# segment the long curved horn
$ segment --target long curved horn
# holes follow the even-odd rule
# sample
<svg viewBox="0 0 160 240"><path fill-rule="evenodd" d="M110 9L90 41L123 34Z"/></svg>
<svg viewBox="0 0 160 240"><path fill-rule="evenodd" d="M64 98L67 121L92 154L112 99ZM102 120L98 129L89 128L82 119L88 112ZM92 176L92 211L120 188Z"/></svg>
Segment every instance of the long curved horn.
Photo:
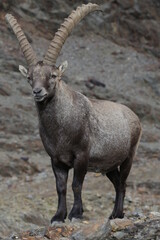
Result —
<svg viewBox="0 0 160 240"><path fill-rule="evenodd" d="M19 24L18 24L16 19L10 14L6 14L6 16L5 17L8 22L13 30L19 42L21 48L26 59L28 64L31 65L32 65L36 64L37 60L36 55L27 39L22 30Z"/></svg>
<svg viewBox="0 0 160 240"><path fill-rule="evenodd" d="M50 44L50 45L46 54L44 58L44 63L50 65L55 65L60 52L64 43L69 35L73 29L88 13L98 10L100 10L99 5L90 3L86 5L84 4L80 7L79 7L70 14L68 18L66 18L63 24L61 24L60 28L59 28Z"/></svg>

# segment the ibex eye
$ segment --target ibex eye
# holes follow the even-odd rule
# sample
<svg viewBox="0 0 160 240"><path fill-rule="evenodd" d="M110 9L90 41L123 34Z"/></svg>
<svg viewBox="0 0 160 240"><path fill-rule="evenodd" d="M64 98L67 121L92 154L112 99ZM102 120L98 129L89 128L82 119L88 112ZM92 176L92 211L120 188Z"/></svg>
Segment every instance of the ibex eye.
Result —
<svg viewBox="0 0 160 240"><path fill-rule="evenodd" d="M28 76L27 79L29 84L32 85L32 81L30 76Z"/></svg>
<svg viewBox="0 0 160 240"><path fill-rule="evenodd" d="M58 76L56 74L52 74L51 76L52 78L56 78Z"/></svg>

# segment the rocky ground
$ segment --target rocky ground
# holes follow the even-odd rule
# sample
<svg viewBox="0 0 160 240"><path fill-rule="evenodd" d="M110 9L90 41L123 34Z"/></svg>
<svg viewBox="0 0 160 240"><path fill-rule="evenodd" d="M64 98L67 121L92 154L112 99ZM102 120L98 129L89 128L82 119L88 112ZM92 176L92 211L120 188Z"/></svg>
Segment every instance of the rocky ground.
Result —
<svg viewBox="0 0 160 240"><path fill-rule="evenodd" d="M48 228L49 221L57 209L57 197L55 187L55 180L52 173L50 160L44 150L39 137L37 116L30 88L25 80L18 71L18 64L26 65L14 35L12 34L4 21L4 14L11 9L20 20L34 48L41 58L49 43L48 39L51 39L51 33L65 15L65 8L68 13L71 8L71 3L78 4L78 1L68 1L63 5L61 0L57 10L48 6L50 10L49 14L44 14L47 6L41 1L36 1L38 9L34 11L27 5L29 1L21 1L16 9L13 1L2 1L0 16L1 20L0 29L0 151L0 239L16 238L23 239L113 239L134 239L160 239L159 229L160 225L160 127L160 80L159 45L158 41L153 42L153 36L147 38L145 33L141 35L143 28L142 23L146 26L155 26L159 23L158 12L159 8L158 1L153 1L153 5L149 12L148 8L144 8L143 14L138 18L129 11L137 9L135 5L131 7L131 1L110 1L106 4L102 2L105 9L105 18L109 12L109 2L111 7L115 6L115 17L110 19L110 25L105 28L99 15L97 19L98 25L96 29L93 23L94 17L88 17L85 23L80 25L71 37L67 40L59 58L58 62L68 60L69 66L65 74L64 79L70 86L88 96L100 99L108 99L126 104L137 113L142 122L143 132L140 146L129 177L125 203L125 220L121 222L107 222L107 218L112 211L115 193L111 183L102 175L91 173L87 174L83 188L84 218L81 223L67 223L63 225ZM135 23L135 19L139 19L139 31L130 27L127 29L133 29L136 39L131 38L133 32L129 33L126 28L122 28L121 22L117 25L118 17ZM67 196L68 210L70 210L73 202L71 187L72 175L71 171L69 179ZM57 23L49 20L52 13L56 15ZM157 40L160 32L152 27ZM108 32L101 31L100 35L97 30L100 25L102 30L107 28ZM36 11L40 13L33 22L28 20L34 18ZM114 26L118 26L118 32L113 32ZM125 45L122 39L122 33L124 33ZM57 14L61 8L61 17ZM143 7L139 5L139 12ZM83 25L87 24L87 30ZM26 22L19 17L25 18ZM131 19L126 18L131 15ZM47 25L49 30L47 35ZM113 29L108 28L113 25Z"/></svg>
<svg viewBox="0 0 160 240"><path fill-rule="evenodd" d="M106 219L101 218L101 219L94 221L93 220L89 221L78 222L63 224L64 223L59 223L54 226L44 228L44 227L35 230L29 231L24 232L20 234L13 234L11 239L19 239L26 240L24 239L37 240L45 240L49 239L58 240L101 240L110 240L121 239L125 240L136 239L142 240L143 239L152 240L150 239L155 239L160 240L160 230L159 228L160 214L155 212L151 212L150 215L146 216L136 214L135 216L130 216L130 219L125 218L123 219L117 219L109 221Z"/></svg>

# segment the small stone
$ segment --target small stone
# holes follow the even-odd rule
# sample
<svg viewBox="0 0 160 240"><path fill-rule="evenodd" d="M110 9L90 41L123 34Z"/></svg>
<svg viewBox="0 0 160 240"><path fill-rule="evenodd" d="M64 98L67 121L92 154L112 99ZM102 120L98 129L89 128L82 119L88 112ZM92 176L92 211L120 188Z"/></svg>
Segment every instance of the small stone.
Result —
<svg viewBox="0 0 160 240"><path fill-rule="evenodd" d="M67 226L64 224L62 225L60 227L60 225L49 227L46 229L44 236L48 239L56 239L54 240L62 238L63 240L62 236L67 239L72 233L74 230L74 228L69 226Z"/></svg>
<svg viewBox="0 0 160 240"><path fill-rule="evenodd" d="M114 237L117 239L123 239L126 234L126 233L118 231L114 233L113 236Z"/></svg>
<svg viewBox="0 0 160 240"><path fill-rule="evenodd" d="M160 218L160 212L151 212L150 214L150 218Z"/></svg>
<svg viewBox="0 0 160 240"><path fill-rule="evenodd" d="M93 209L91 205L87 205L86 208L88 211L92 211Z"/></svg>
<svg viewBox="0 0 160 240"><path fill-rule="evenodd" d="M31 199L32 200L33 199L33 195L29 194L28 196L27 194L27 199Z"/></svg>
<svg viewBox="0 0 160 240"><path fill-rule="evenodd" d="M128 196L126 199L126 201L128 201L130 203L134 202L133 201L131 197L132 196Z"/></svg>
<svg viewBox="0 0 160 240"><path fill-rule="evenodd" d="M87 221L83 221L84 224L89 224L89 222Z"/></svg>
<svg viewBox="0 0 160 240"><path fill-rule="evenodd" d="M20 159L27 162L29 159L29 157L24 156L23 155Z"/></svg>
<svg viewBox="0 0 160 240"><path fill-rule="evenodd" d="M96 177L100 177L101 175L101 173L95 173L94 176Z"/></svg>
<svg viewBox="0 0 160 240"><path fill-rule="evenodd" d="M60 227L64 226L64 223L61 221L55 221L51 223L50 226L53 227Z"/></svg>
<svg viewBox="0 0 160 240"><path fill-rule="evenodd" d="M12 234L10 238L11 239L19 239L19 238L16 234Z"/></svg>
<svg viewBox="0 0 160 240"><path fill-rule="evenodd" d="M31 177L27 175L25 178L26 183L27 182L31 182L32 181L32 177Z"/></svg>
<svg viewBox="0 0 160 240"><path fill-rule="evenodd" d="M102 195L98 193L95 195L99 198L103 197L102 196Z"/></svg>
<svg viewBox="0 0 160 240"><path fill-rule="evenodd" d="M112 231L122 230L126 228L127 227L134 226L133 222L131 220L127 219L123 218L125 219L117 219L119 218L111 220L110 219L110 224L112 228Z"/></svg>
<svg viewBox="0 0 160 240"><path fill-rule="evenodd" d="M63 237L58 240L70 240L70 238Z"/></svg>
<svg viewBox="0 0 160 240"><path fill-rule="evenodd" d="M135 211L137 212L133 212L132 216L133 214L133 216L141 219L145 217L143 213L139 212Z"/></svg>
<svg viewBox="0 0 160 240"><path fill-rule="evenodd" d="M83 221L79 218L72 218L71 222L74 223L81 223Z"/></svg>
<svg viewBox="0 0 160 240"><path fill-rule="evenodd" d="M92 240L107 239L108 235L110 231L110 225L107 219L106 222L104 219L102 220L90 223L89 225L83 227L79 230L73 233L71 237L72 240L83 240L87 239L88 240Z"/></svg>

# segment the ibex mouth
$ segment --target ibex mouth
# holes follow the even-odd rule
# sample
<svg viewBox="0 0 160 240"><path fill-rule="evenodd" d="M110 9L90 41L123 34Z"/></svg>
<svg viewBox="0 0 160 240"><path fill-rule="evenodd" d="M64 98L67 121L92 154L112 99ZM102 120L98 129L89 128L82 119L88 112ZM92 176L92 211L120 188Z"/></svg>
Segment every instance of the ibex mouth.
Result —
<svg viewBox="0 0 160 240"><path fill-rule="evenodd" d="M47 96L47 94L42 95L44 96L34 96L34 98L36 102L40 102L44 100Z"/></svg>

